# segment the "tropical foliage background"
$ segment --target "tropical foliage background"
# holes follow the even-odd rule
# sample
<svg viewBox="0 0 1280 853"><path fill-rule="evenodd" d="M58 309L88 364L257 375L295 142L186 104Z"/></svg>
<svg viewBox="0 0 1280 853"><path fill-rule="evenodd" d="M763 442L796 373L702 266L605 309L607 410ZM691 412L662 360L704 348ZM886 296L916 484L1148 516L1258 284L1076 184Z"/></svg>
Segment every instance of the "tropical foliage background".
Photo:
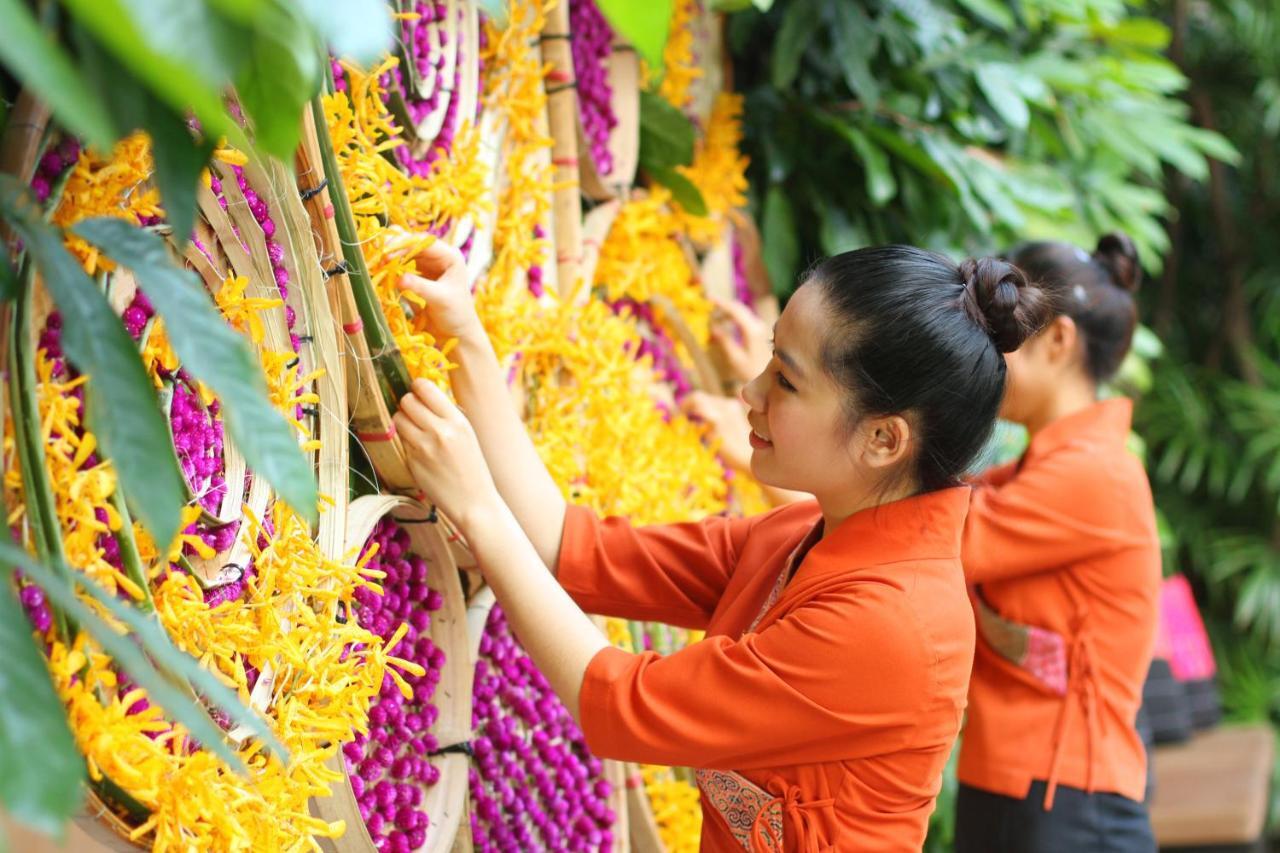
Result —
<svg viewBox="0 0 1280 853"><path fill-rule="evenodd" d="M762 227L766 265L784 298L807 263L824 253L900 240L958 254L996 251L1029 237L1053 237L1090 245L1099 233L1122 228L1136 239L1150 278L1142 294L1143 320L1151 330L1127 376L1141 395L1137 425L1165 523L1167 571L1186 571L1196 586L1214 635L1228 714L1280 724L1280 245L1273 237L1280 222L1280 3L1270 0L841 0L731 1L727 33L736 89L744 93L752 207ZM23 89L47 103L60 124L102 148L138 127L152 136L163 202L176 229L191 222L197 177L223 135L243 144L218 92L235 83L265 152L288 155L297 140L296 116L321 83L321 44L356 57L377 55L390 35L378 0L333 3L229 0L0 0L0 126L6 130L0 157L31 120ZM0 584L0 802L34 825L53 826L77 806L81 765L8 584ZM0 215L28 250L21 265L11 262L0 240L0 299L9 300L36 264L54 281L61 242L13 184L0 182ZM138 629L134 676L142 683L200 679L200 669L137 614L115 614ZM165 542L179 506L172 469L123 464L124 489L144 504L148 526ZM5 576L18 564L62 602L76 599L55 558L36 563L10 548L1 555ZM159 429L137 420L147 407L115 406L99 429L107 435ZM315 487L286 462L273 475L282 492L307 505ZM91 235L108 255L131 252L129 241L110 228ZM946 850L951 816L944 796L929 846ZM84 355L107 376L124 356L106 345ZM202 710L179 696L169 710L196 729ZM85 279L54 295L65 312L93 283ZM120 395L139 394L144 377L122 366ZM600 3L617 25L633 3ZM206 693L236 714L236 702L205 683ZM266 403L249 393L243 402L246 419ZM249 371L227 378L250 388Z"/></svg>
<svg viewBox="0 0 1280 853"><path fill-rule="evenodd" d="M823 254L891 240L919 244L956 255L997 252L1027 238L1066 239L1090 248L1101 233L1120 228L1135 237L1149 277L1140 296L1144 328L1122 378L1125 391L1139 395L1135 447L1144 448L1163 522L1166 573L1184 572L1192 579L1215 642L1226 711L1232 718L1280 723L1280 259L1274 237L1280 218L1280 53L1280 3L1243 1L1127 3L1116 0L864 0L843 3L779 0L768 10L737 13L728 27L737 88L745 92L752 197L763 231L766 259L775 287L784 296L808 263ZM951 781L929 840L932 850L949 848Z"/></svg>

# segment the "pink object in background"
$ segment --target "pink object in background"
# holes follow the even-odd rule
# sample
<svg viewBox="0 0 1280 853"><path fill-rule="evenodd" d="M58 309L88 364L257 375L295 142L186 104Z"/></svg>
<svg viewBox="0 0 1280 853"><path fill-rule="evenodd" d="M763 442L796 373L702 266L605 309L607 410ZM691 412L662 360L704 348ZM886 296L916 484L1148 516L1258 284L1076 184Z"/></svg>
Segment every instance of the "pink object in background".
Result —
<svg viewBox="0 0 1280 853"><path fill-rule="evenodd" d="M1156 647L1156 656L1168 658L1174 676L1181 681L1212 679L1216 673L1216 666L1205 626L1188 580L1181 574L1165 579L1161 592L1161 615Z"/></svg>

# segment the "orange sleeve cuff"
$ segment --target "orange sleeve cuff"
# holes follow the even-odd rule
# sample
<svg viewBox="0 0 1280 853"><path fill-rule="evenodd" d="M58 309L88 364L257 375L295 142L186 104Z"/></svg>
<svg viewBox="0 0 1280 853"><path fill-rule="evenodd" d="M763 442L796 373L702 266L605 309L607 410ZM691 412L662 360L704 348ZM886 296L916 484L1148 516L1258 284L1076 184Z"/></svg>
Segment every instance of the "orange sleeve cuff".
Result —
<svg viewBox="0 0 1280 853"><path fill-rule="evenodd" d="M562 587L575 591L584 591L584 581L588 580L591 573L585 570L589 568L596 518L594 513L586 507L569 504L566 510L556 570L556 575Z"/></svg>
<svg viewBox="0 0 1280 853"><path fill-rule="evenodd" d="M619 752L615 698L615 687L624 674L634 663L636 656L614 647L610 646L602 649L589 661L580 690L579 705L579 717L586 742L592 753L601 758L616 757Z"/></svg>

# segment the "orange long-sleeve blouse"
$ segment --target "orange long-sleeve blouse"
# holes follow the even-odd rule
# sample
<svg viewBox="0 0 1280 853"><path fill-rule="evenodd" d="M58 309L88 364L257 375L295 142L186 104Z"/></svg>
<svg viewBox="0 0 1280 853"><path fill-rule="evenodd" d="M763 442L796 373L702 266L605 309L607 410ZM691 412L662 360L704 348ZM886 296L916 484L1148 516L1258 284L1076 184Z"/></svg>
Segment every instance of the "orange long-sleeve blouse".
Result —
<svg viewBox="0 0 1280 853"><path fill-rule="evenodd" d="M963 543L963 563L981 619L995 620L996 630L980 630L958 771L961 783L1022 799L1035 779L1048 782L1045 807L1051 807L1056 783L1091 791L1113 792L1140 801L1145 793L1146 755L1134 725L1155 639L1161 563L1152 496L1142 463L1125 447L1132 416L1132 402L1114 398L1052 423L1035 435L1021 461L988 471L975 485ZM1024 657L1039 658L1019 663L1009 654L1000 619L1032 631L1014 643Z"/></svg>
<svg viewBox="0 0 1280 853"><path fill-rule="evenodd" d="M953 488L859 512L823 537L821 513L814 502L796 504L750 519L713 518L697 523L634 528L621 519L600 520L583 508L569 509L557 574L565 589L589 612L707 630L706 639L669 656L605 648L588 663L579 706L586 740L596 754L617 759L703 768L703 850L919 850L963 712L974 643L974 626L959 562L961 529L969 499L969 488ZM782 819L771 828L733 808L733 793L719 784L729 771L766 794Z"/></svg>

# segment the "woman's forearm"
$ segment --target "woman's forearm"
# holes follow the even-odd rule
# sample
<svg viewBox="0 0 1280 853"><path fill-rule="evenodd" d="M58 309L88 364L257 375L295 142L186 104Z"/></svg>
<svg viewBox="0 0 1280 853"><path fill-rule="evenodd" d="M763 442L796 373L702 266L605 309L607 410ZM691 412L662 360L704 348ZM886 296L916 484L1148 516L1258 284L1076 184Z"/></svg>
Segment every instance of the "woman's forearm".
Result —
<svg viewBox="0 0 1280 853"><path fill-rule="evenodd" d="M473 427L499 493L543 564L555 573L567 503L542 461L514 405L507 383L487 336L479 328L475 333L460 337L452 356L458 366L450 374L455 397Z"/></svg>
<svg viewBox="0 0 1280 853"><path fill-rule="evenodd" d="M550 574L538 567L540 557L505 504L483 509L463 522L463 532L468 538L487 582L493 590L514 632L539 669L579 723L580 692L587 667L593 657L609 643L603 635Z"/></svg>

